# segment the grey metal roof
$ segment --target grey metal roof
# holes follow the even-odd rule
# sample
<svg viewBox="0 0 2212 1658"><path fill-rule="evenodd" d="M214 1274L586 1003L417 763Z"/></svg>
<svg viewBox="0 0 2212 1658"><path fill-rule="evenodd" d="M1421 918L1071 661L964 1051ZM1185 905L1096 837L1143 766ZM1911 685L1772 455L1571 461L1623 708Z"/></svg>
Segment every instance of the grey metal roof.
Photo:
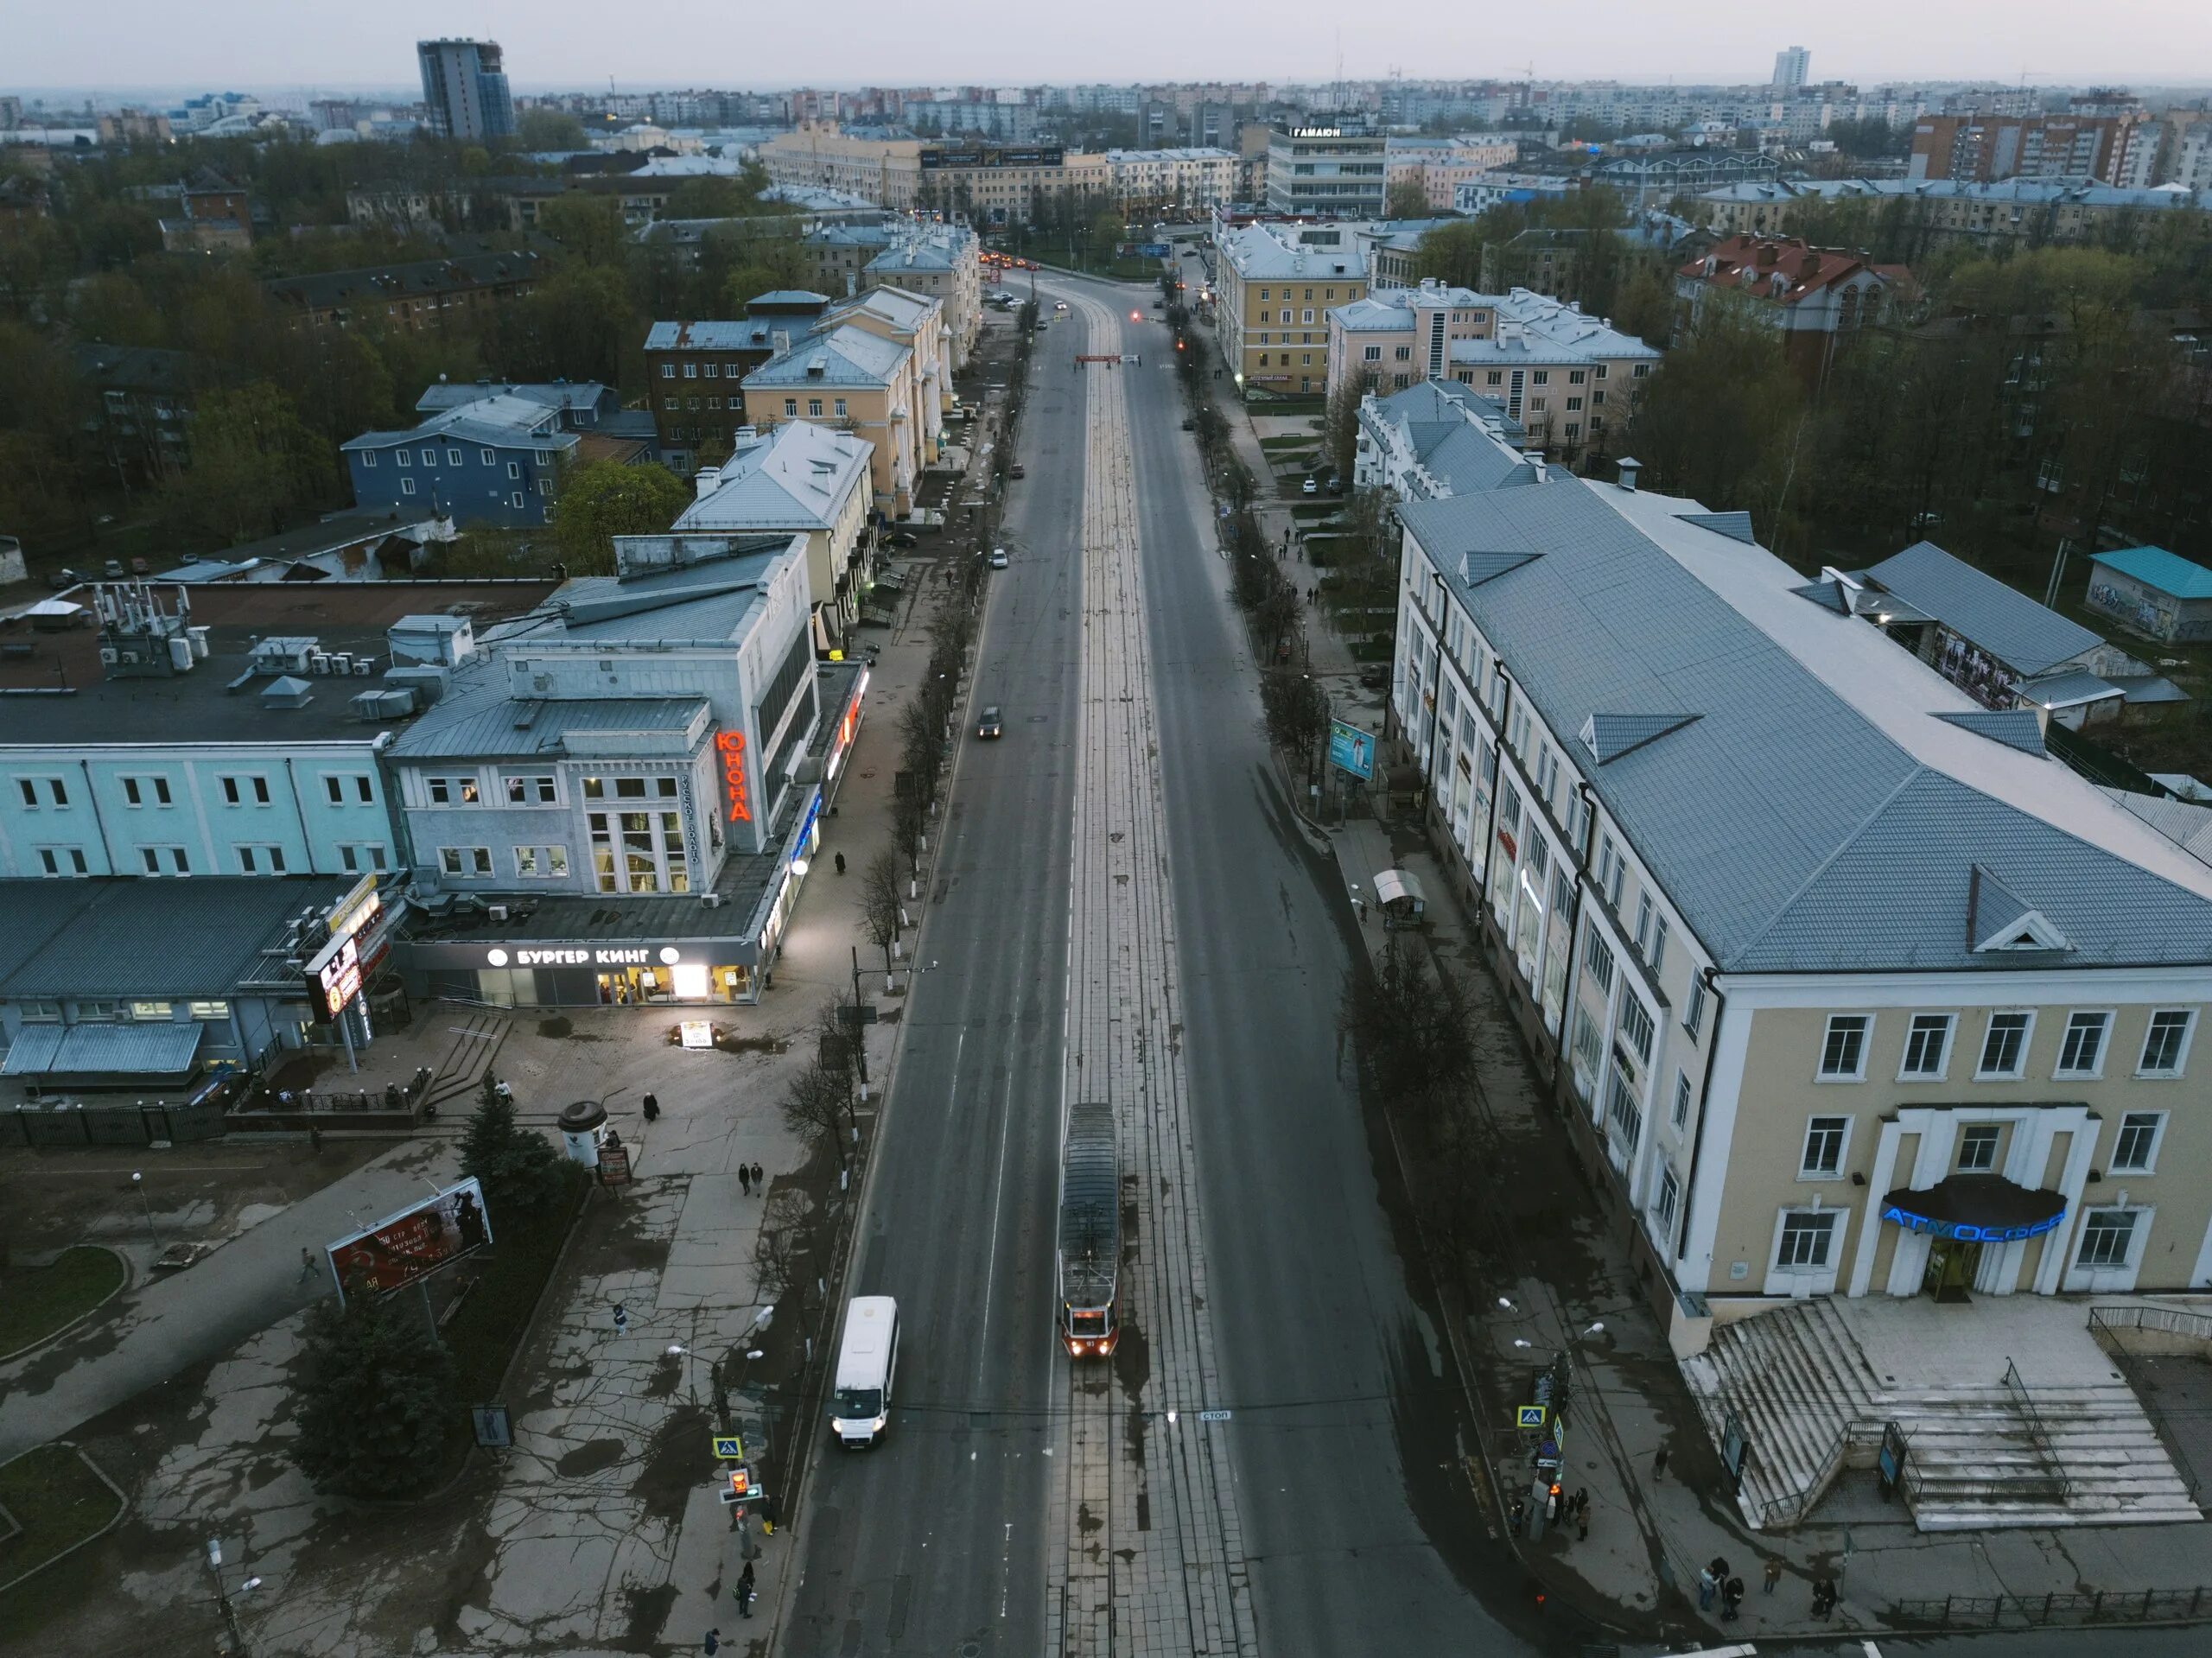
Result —
<svg viewBox="0 0 2212 1658"><path fill-rule="evenodd" d="M1936 717L2030 754L2043 756L2048 752L2044 738L2041 717L2033 709L2018 708L2005 710L1975 710L1938 713Z"/></svg>
<svg viewBox="0 0 2212 1658"><path fill-rule="evenodd" d="M1587 773L1591 785L1708 951L1725 970L1788 972L2003 967L1967 947L1966 922L1973 866L1985 864L2067 934L2073 964L2212 962L2212 899L1922 760L1624 515L1664 511L1664 499L1623 495L1618 511L1592 485L1556 474L1545 485L1401 505L1400 514L1554 733L1577 733L1595 715L1628 710L1679 710L1698 720ZM1504 579L1471 588L1459 574L1462 553L1516 548L1544 554ZM1807 626L1853 629L1866 624L1805 610ZM2050 761L2054 796L2079 781Z"/></svg>
<svg viewBox="0 0 2212 1658"><path fill-rule="evenodd" d="M549 450L573 449L581 441L579 435L559 427L556 410L529 397L497 391L433 415L412 429L365 432L340 446L343 451L390 448L423 441L439 442L450 439L466 444Z"/></svg>
<svg viewBox="0 0 2212 1658"><path fill-rule="evenodd" d="M399 759L485 758L565 754L569 735L582 733L625 734L636 737L681 735L705 715L708 705L704 698L613 698L582 700L525 699L509 695L505 664L471 677L475 683L456 687L403 732L390 751Z"/></svg>
<svg viewBox="0 0 2212 1658"><path fill-rule="evenodd" d="M2125 693L2112 683L2087 670L2075 670L2037 678L2020 685L2019 693L2046 708L2066 708L2124 696Z"/></svg>
<svg viewBox="0 0 2212 1658"><path fill-rule="evenodd" d="M191 1070L207 1028L196 1020L192 1021L26 1026L9 1050L0 1073L9 1076L126 1074L152 1076L176 1076Z"/></svg>
<svg viewBox="0 0 2212 1658"><path fill-rule="evenodd" d="M672 527L677 530L734 530L828 528L835 524L869 462L873 447L867 440L809 422L793 421L778 424L766 437L741 447L721 468L718 482L684 509Z"/></svg>
<svg viewBox="0 0 2212 1658"><path fill-rule="evenodd" d="M1726 512L1688 514L1681 515L1681 521L1697 525L1747 544L1756 544L1756 538L1749 511L1738 510Z"/></svg>
<svg viewBox="0 0 2212 1658"><path fill-rule="evenodd" d="M350 879L198 876L175 879L0 880L0 997L141 998L228 997L294 916L308 908L325 910L354 884Z"/></svg>
<svg viewBox="0 0 2212 1658"><path fill-rule="evenodd" d="M1585 722L1580 737L1600 766L1608 765L1696 721L1696 714L1663 713L1656 714L1594 714Z"/></svg>
<svg viewBox="0 0 2212 1658"><path fill-rule="evenodd" d="M747 390L756 387L793 388L806 385L874 387L888 384L912 353L912 348L850 325L840 325L793 336L790 347L745 377L741 385ZM818 361L822 373L811 372Z"/></svg>
<svg viewBox="0 0 2212 1658"><path fill-rule="evenodd" d="M1872 567L1866 575L1886 590L1891 590L2021 674L2034 676L2100 645L2101 637L1924 540Z"/></svg>

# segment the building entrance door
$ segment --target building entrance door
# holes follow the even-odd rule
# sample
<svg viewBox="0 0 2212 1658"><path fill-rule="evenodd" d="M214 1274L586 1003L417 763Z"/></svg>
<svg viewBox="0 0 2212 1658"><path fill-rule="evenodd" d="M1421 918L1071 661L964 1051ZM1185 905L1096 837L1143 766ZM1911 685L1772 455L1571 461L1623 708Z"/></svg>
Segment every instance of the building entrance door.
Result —
<svg viewBox="0 0 2212 1658"><path fill-rule="evenodd" d="M1948 1238L1932 1239L1922 1288L1940 1303L1966 1303L1971 1300L1970 1291L1977 1274L1982 1245Z"/></svg>

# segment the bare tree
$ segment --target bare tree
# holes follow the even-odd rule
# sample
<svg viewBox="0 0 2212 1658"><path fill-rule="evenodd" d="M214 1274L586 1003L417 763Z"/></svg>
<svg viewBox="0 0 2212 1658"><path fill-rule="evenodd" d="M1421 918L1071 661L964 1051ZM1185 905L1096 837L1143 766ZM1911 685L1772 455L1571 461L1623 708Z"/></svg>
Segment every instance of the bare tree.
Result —
<svg viewBox="0 0 2212 1658"><path fill-rule="evenodd" d="M903 914L898 855L891 848L884 848L871 860L862 873L860 890L862 924L872 942L884 950L887 981L892 972L894 951L902 929Z"/></svg>
<svg viewBox="0 0 2212 1658"><path fill-rule="evenodd" d="M811 1147L828 1146L836 1156L841 1172L848 1166L849 1148L848 1140L851 1118L850 1093L843 1079L817 1059L809 1063L790 1083L783 1103L785 1125Z"/></svg>
<svg viewBox="0 0 2212 1658"><path fill-rule="evenodd" d="M1356 1042L1363 1062L1389 1101L1427 1105L1438 1102L1471 1077L1474 1065L1474 1034L1465 994L1451 977L1424 959L1425 952L1393 933L1380 958L1364 969L1357 962L1348 972L1340 1007L1339 1029Z"/></svg>
<svg viewBox="0 0 2212 1658"><path fill-rule="evenodd" d="M808 1198L796 1188L779 1189L767 1201L752 1255L756 1299L766 1305L783 1303L798 1280L799 1257L807 1252L804 1236Z"/></svg>
<svg viewBox="0 0 2212 1658"><path fill-rule="evenodd" d="M918 875L918 860L925 843L927 824L927 809L921 797L916 792L898 797L893 802L892 828L893 845L913 874Z"/></svg>

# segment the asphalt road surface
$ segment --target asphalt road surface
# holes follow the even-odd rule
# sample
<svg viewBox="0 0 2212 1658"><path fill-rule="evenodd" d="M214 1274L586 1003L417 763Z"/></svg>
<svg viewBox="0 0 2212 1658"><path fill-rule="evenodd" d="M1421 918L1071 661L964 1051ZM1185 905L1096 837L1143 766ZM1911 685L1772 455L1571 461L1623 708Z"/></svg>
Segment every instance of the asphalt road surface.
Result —
<svg viewBox="0 0 2212 1658"><path fill-rule="evenodd" d="M1078 291L1117 308L1145 367L1127 370L1154 667L1213 1324L1261 1651L1271 1654L1484 1653L1573 1649L1581 1634L1554 1616L1542 1622L1504 1544L1490 1537L1460 1464L1474 1445L1456 1366L1403 1264L1397 1179L1336 1051L1335 1007L1358 936L1335 863L1302 829L1265 748L1244 628L1231 613L1164 327L1152 319L1152 290L1049 277L1039 297ZM942 902L935 905L885 1128L852 1291L898 1296L904 1322L899 1395L888 1443L868 1454L818 1449L797 1535L803 1576L783 1637L789 1654L1030 1655L1042 1646L1054 1377L1052 1283L1071 810L1068 739L1076 721L1083 395L1067 361L1082 346L1079 313L1041 335L1007 531L1014 563L994 578L976 701L1005 709L1004 740L968 744L957 770Z"/></svg>

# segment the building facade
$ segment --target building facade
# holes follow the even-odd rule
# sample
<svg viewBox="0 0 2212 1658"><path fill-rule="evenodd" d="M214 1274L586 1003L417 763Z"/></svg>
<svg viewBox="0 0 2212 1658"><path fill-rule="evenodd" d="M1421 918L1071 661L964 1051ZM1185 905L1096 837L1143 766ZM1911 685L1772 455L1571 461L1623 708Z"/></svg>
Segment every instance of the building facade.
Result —
<svg viewBox="0 0 2212 1658"><path fill-rule="evenodd" d="M789 346L743 379L743 397L753 424L765 430L788 421L805 420L852 433L870 444L873 488L878 510L902 518L912 511L923 460L925 408L919 367L912 346L833 316L807 334L794 335Z"/></svg>
<svg viewBox="0 0 2212 1658"><path fill-rule="evenodd" d="M433 130L441 137L465 143L485 144L512 137L516 132L513 105L498 43L455 38L418 42L417 49L424 98Z"/></svg>
<svg viewBox="0 0 2212 1658"><path fill-rule="evenodd" d="M753 297L744 319L656 322L648 332L644 348L652 414L662 456L671 469L688 474L706 457L728 454L740 429L748 423L742 389L744 378L817 325L830 304L827 295L805 290L779 290Z"/></svg>
<svg viewBox="0 0 2212 1658"><path fill-rule="evenodd" d="M1607 1219L1633 1242L1648 1295L1688 1352L1714 1318L1800 1296L2177 1292L2212 1286L2212 1128L2190 1111L2194 1034L2212 994L2212 870L2048 756L2035 710L1991 711L1822 596L1752 541L1746 516L1640 492L1630 461L1616 486L1525 471L1506 486L1401 505L1406 536L1391 712L1396 740L1428 781L1428 812L1582 1149L1604 1175Z"/></svg>
<svg viewBox="0 0 2212 1658"><path fill-rule="evenodd" d="M1212 270L1220 348L1241 394L1319 395L1327 381L1329 310L1365 298L1370 288L1366 263L1351 226L1255 223L1231 228L1217 223Z"/></svg>
<svg viewBox="0 0 2212 1658"><path fill-rule="evenodd" d="M1266 175L1267 202L1270 213L1327 219L1380 219L1384 217L1388 180L1387 139L1382 131L1358 115L1319 116L1277 123L1269 130Z"/></svg>
<svg viewBox="0 0 2212 1658"><path fill-rule="evenodd" d="M447 321L478 317L488 310L530 295L543 271L543 262L536 252L520 250L512 252L475 255L274 279L263 283L264 291L295 329L342 328L356 321L379 320L386 326L417 332L435 329Z"/></svg>
<svg viewBox="0 0 2212 1658"><path fill-rule="evenodd" d="M1910 272L1899 265L1875 265L1864 256L1840 250L1814 248L1801 239L1740 235L1717 244L1699 258L1678 268L1675 281L1678 329L1694 329L1708 308L1723 305L1738 308L1783 334L1786 353L1801 373L1815 378L1824 373L1837 340L1890 320L1900 298L1913 291Z"/></svg>
<svg viewBox="0 0 2212 1658"><path fill-rule="evenodd" d="M457 522L521 527L550 524L567 468L575 462L582 439L563 423L560 410L530 397L495 394L437 413L410 429L365 433L341 446L359 506L412 511L428 508Z"/></svg>
<svg viewBox="0 0 2212 1658"><path fill-rule="evenodd" d="M1988 182L2016 178L2098 182L2121 187L2146 187L2154 181L2162 130L2144 111L2088 115L2074 112L2026 116L1924 114L1914 123L1907 177L1912 180L1955 180Z"/></svg>

